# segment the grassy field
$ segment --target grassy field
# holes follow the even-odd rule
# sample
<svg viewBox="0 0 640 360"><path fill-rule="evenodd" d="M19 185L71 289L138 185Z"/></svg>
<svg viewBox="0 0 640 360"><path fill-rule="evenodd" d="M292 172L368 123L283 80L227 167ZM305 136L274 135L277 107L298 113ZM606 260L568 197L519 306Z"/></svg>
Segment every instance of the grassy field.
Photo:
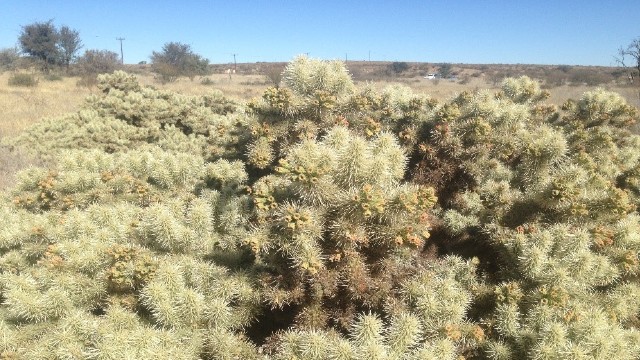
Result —
<svg viewBox="0 0 640 360"><path fill-rule="evenodd" d="M436 99L443 100L454 96L460 92L479 89L498 89L500 79L506 76L526 75L538 79L551 94L548 103L560 105L568 99L579 99L584 92L600 87L620 93L631 104L640 108L640 89L620 81L620 76L615 68L569 68L529 65L456 65L453 69L457 77L455 81L442 79L428 80L423 77L426 73L438 71L437 65L421 64L411 64L408 70L400 74L388 73L388 63L354 62L348 65L356 83L362 86L368 84L377 88L382 88L391 84L400 84L408 86L417 92L423 92ZM99 90L76 85L79 78L64 77L59 80L51 81L40 75L36 87L14 87L7 85L11 72L5 72L0 75L0 138L14 136L41 119L54 117L78 110L87 96ZM136 73L142 84L186 94L200 95L216 90L222 91L226 96L240 100L244 100L259 96L273 83L265 74L269 69L285 67L283 63L274 64L259 63L255 64L238 64L238 73L231 76L224 74L229 65L217 65L212 75L191 80L182 77L173 83L160 84L146 66L131 66L126 70ZM0 190L11 184L16 171L37 161L24 154L0 148Z"/></svg>

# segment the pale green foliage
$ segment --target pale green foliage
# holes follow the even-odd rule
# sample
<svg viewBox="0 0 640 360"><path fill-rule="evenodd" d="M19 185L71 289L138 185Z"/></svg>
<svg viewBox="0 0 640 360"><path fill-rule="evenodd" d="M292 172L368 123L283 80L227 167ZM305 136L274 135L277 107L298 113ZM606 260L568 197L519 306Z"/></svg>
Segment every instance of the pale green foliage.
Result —
<svg viewBox="0 0 640 360"><path fill-rule="evenodd" d="M633 121L633 115L638 111L628 104L621 95L601 89L596 90L585 93L578 103L576 111L577 115L584 119L584 126L589 127L595 125L610 125L618 127L628 125Z"/></svg>
<svg viewBox="0 0 640 360"><path fill-rule="evenodd" d="M471 301L471 294L469 290L476 281L473 273L475 264L471 262L465 263L457 258L446 258L438 264L441 268L434 268L419 274L405 284L403 291L410 304L423 324L423 330L429 338L434 338L443 328L462 325L468 307Z"/></svg>
<svg viewBox="0 0 640 360"><path fill-rule="evenodd" d="M365 242L373 241L384 245L410 243L420 246L428 235L429 224L425 222L419 225L411 222L421 215L422 205L409 203L422 189L408 185L401 185L400 181L403 175L406 158L394 137L384 133L370 141L353 134L345 128L337 127L329 132L321 142L308 140L291 149L288 156L280 161L280 165L276 170L281 178L278 184L260 181L255 185L254 200L261 216L272 218L273 222L263 224L260 229L255 230L256 234L262 233L264 226L271 228L268 243L262 243L259 236L247 240L257 251L258 256L261 252L278 251L292 259L295 267L314 273L323 267L320 240L325 229L336 229L336 233L329 236L337 241L343 235L339 229L347 223L363 227L366 238L358 240ZM344 214L334 219L332 215L336 210ZM412 229L408 231L404 228L411 225ZM434 200L424 199L427 203Z"/></svg>
<svg viewBox="0 0 640 360"><path fill-rule="evenodd" d="M118 70L113 72L112 74L102 74L98 76L98 88L106 94L112 90L117 90L127 92L133 92L141 90L141 87L137 81L137 79L134 74L129 74L123 71Z"/></svg>
<svg viewBox="0 0 640 360"><path fill-rule="evenodd" d="M465 92L441 104L401 86L355 89L343 64L299 57L286 68L284 88L272 88L243 107L218 94L188 96L141 87L135 77L122 72L100 77L101 94L90 98L80 112L41 122L7 144L26 147L49 158L48 168L26 168L0 204L0 358L181 359L637 359L640 355L640 215L640 137L629 130L639 114L618 95L598 89L558 108L548 104L535 79L506 79L497 95L487 91Z"/></svg>
<svg viewBox="0 0 640 360"><path fill-rule="evenodd" d="M161 263L153 278L141 292L142 303L149 309L157 324L167 328L178 328L231 330L240 328L248 324L254 314L253 308L257 300L256 296L246 278L240 275L236 276L228 276L226 269L214 266L200 260L179 257L165 259L166 263Z"/></svg>
<svg viewBox="0 0 640 360"><path fill-rule="evenodd" d="M335 333L315 331L290 331L280 336L282 340L274 359L307 359L314 360L328 359L345 360L368 359L383 359L388 360L405 359L410 360L417 359L456 359L455 345L451 340L445 339L418 344L420 336L419 325L411 314L403 314L391 320L388 332L384 331L385 325L383 321L377 317L369 314L359 316L354 323L348 340L343 339ZM398 336L404 338L399 341Z"/></svg>
<svg viewBox="0 0 640 360"><path fill-rule="evenodd" d="M244 201L236 192L248 177L240 164L221 159L206 166L201 156L166 152L158 148L149 147L113 155L97 151L69 151L62 154L55 170L32 169L22 174L14 192L14 205L27 210L3 208L2 253L0 260L4 331L17 331L21 336L8 335L13 340L3 345L2 351L26 358L56 358L68 356L105 359L138 358L143 357L196 359L202 351L214 352L209 345L208 334L215 332L233 338L235 331L247 325L256 313L259 297L253 289L252 280L242 273L234 274L203 259L214 256L232 259L240 238L244 236ZM211 183L216 188L195 193L205 182ZM106 312L106 316L95 316L90 313L99 309ZM152 315L153 323L144 317L147 310Z"/></svg>
<svg viewBox="0 0 640 360"><path fill-rule="evenodd" d="M538 82L526 76L523 76L518 78L508 78L503 81L502 86L502 90L505 95L513 101L517 103L537 102L546 98L550 95L547 92L541 91Z"/></svg>
<svg viewBox="0 0 640 360"><path fill-rule="evenodd" d="M435 102L425 95L412 93L409 88L400 86L390 86L379 93L371 87L356 90L342 62L328 62L300 57L293 61L285 71L288 86L280 88L273 87L266 90L261 99L253 99L248 104L251 113L255 115L257 121L251 125L251 138L247 156L250 164L258 169L272 169L276 165L274 160L284 157L289 149L300 141L318 139L324 136L328 130L336 126L347 126L353 131L367 138L377 137L381 132L390 132L396 134L405 151L410 152L417 139L421 124L428 120L426 111L435 106Z"/></svg>
<svg viewBox="0 0 640 360"><path fill-rule="evenodd" d="M440 167L419 175L429 177L441 172L459 184L441 183L459 191L451 195L451 203L442 210L443 224L449 235L462 240L466 236L477 236L476 244L485 242L493 255L474 252L499 268L495 278L508 282L496 285L494 309L485 315L498 335L484 344L485 354L494 359L527 358L607 358L616 356L630 360L638 356L638 329L630 323L637 321L638 305L634 300L622 305L616 298L637 291L638 249L635 178L638 161L638 136L631 134L627 126L635 121L636 111L625 103L619 95L599 90L587 93L579 102L564 104L565 114L558 114L554 107L538 103L544 96L535 82L527 78L505 80L499 97L491 97L488 93L465 94L434 109L432 115L435 125L423 149L436 152ZM463 171L459 173L446 173L449 162ZM425 156L424 168L430 167Z"/></svg>
<svg viewBox="0 0 640 360"><path fill-rule="evenodd" d="M51 156L56 154L59 149L98 149L108 152L119 152L153 143L166 150L199 154L208 159L227 157L235 158L244 151L240 147L246 140L245 129L253 121L237 109L238 105L216 93L200 96L189 96L140 86L135 76L121 71L117 71L112 74L100 76L98 86L104 94L88 97L84 108L76 113L65 115L59 118L46 119L38 123L28 131L9 141L10 145L19 146L26 145L33 151Z"/></svg>
<svg viewBox="0 0 640 360"><path fill-rule="evenodd" d="M310 58L303 56L298 56L288 64L283 73L283 81L284 85L294 91L296 94L304 96L311 96L320 91L325 91L335 96L347 95L354 90L354 85L349 74L341 61L323 61Z"/></svg>

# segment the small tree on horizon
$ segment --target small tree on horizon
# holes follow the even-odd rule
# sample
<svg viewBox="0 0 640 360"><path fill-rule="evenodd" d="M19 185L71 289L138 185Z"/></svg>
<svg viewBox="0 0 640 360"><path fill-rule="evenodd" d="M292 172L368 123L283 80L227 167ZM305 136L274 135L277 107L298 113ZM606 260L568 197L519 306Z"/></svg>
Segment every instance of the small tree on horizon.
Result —
<svg viewBox="0 0 640 360"><path fill-rule="evenodd" d="M188 77L192 80L196 76L209 74L209 60L193 52L190 45L177 42L170 42L165 44L160 52L152 52L151 59L153 71L159 75L162 82L170 82L174 81L179 77L184 76Z"/></svg>
<svg viewBox="0 0 640 360"><path fill-rule="evenodd" d="M266 67L263 71L263 73L270 82L278 89L282 80L284 69L285 71L285 65L275 64Z"/></svg>
<svg viewBox="0 0 640 360"><path fill-rule="evenodd" d="M438 71L441 77L445 79L446 79L452 76L452 65L449 63L444 63L437 65L439 66L439 70Z"/></svg>

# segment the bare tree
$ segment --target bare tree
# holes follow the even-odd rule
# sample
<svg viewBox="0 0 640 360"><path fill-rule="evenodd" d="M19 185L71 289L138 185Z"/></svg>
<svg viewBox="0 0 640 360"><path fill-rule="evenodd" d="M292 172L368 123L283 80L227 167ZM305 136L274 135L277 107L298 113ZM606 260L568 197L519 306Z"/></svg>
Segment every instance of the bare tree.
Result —
<svg viewBox="0 0 640 360"><path fill-rule="evenodd" d="M270 82L272 82L277 89L280 85L285 67L285 64L274 64L268 66L263 70L263 74L265 75Z"/></svg>
<svg viewBox="0 0 640 360"><path fill-rule="evenodd" d="M621 47L618 51L618 56L615 58L618 63L624 67L630 69L629 74L629 78L630 82L634 82L636 75L640 77L640 37L635 39L625 48ZM631 63L628 67L628 59L630 59Z"/></svg>

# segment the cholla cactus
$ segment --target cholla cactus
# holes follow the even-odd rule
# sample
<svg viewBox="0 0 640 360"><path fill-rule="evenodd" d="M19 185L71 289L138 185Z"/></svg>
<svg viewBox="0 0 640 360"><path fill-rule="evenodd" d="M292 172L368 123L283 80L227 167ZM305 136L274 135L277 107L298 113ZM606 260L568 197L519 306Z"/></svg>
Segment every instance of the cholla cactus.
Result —
<svg viewBox="0 0 640 360"><path fill-rule="evenodd" d="M65 115L60 118L46 119L15 139L8 141L12 146L24 146L48 157L55 155L61 149L98 149L108 152L117 152L139 147L154 143L166 150L195 153L211 160L222 158L238 158L243 151L248 135L247 129L252 121L236 104L216 93L200 96L187 96L140 86L134 76L120 71L113 74L101 76L99 85L104 93L88 97L83 109L74 114Z"/></svg>
<svg viewBox="0 0 640 360"><path fill-rule="evenodd" d="M266 300L274 309L294 304L303 305L296 321L297 326L323 328L327 321L348 323L351 304L354 300L372 309L381 309L386 297L394 295L395 285L415 263L413 257L425 246L430 230L430 209L436 200L431 188L402 183L406 158L394 135L383 133L369 141L342 127L335 127L321 141L307 140L290 149L288 156L280 160L275 176L262 178L254 184L252 192L256 211L255 228L245 242L253 251L259 262L272 269L274 275L264 274L262 281ZM326 308L321 305L330 301L335 308ZM314 319L324 319L319 323Z"/></svg>
<svg viewBox="0 0 640 360"><path fill-rule="evenodd" d="M495 98L488 93L464 94L435 110L427 139L418 146L423 159L414 175L416 180L433 181L438 187L445 235L435 241L450 250L479 255L497 281L493 305L478 303L477 309L491 326L488 333L490 340L483 345L486 356L497 359L524 358L564 358L581 355L586 358L610 357L618 346L624 346L620 356L630 359L638 356L637 331L634 326L628 327L638 310L636 301L630 301L627 307L608 303L619 294L635 292L638 255L635 234L637 197L632 174L638 163L638 137L625 128L634 121L637 112L616 95L600 91L588 93L577 103L564 105L565 113L560 115L552 107L538 104L544 96L530 79L506 80L501 94ZM593 310L593 317L585 315Z"/></svg>
<svg viewBox="0 0 640 360"><path fill-rule="evenodd" d="M508 78L503 81L502 86L502 92L498 95L507 97L515 103L536 103L549 97L549 93L545 91L541 91L538 82L535 81L526 76L524 76L517 78Z"/></svg>
<svg viewBox="0 0 640 360"><path fill-rule="evenodd" d="M315 96L320 92L325 92L330 95L335 96L340 96L348 94L354 90L354 85L349 74L341 61L322 61L309 58L305 56L298 56L288 64L283 73L283 81L285 86L289 88L297 94L303 96Z"/></svg>
<svg viewBox="0 0 640 360"><path fill-rule="evenodd" d="M247 176L241 164L222 160L206 165L200 156L168 153L156 148L119 154L81 151L65 153L53 170L32 169L21 174L12 205L3 206L0 266L1 275L3 336L11 338L1 349L4 353L26 358L68 357L105 358L136 358L145 357L197 359L203 352L216 359L221 348L211 340L222 335L243 345L246 353L256 352L237 331L248 325L258 311L259 295L253 289L253 280L243 272L232 273L210 261L214 258L239 267L244 260L236 246L246 233L247 197L241 194Z"/></svg>
<svg viewBox="0 0 640 360"><path fill-rule="evenodd" d="M139 84L135 75L129 74L121 70L117 70L110 74L102 74L98 76L98 83L97 87L104 93L108 93L112 90L117 90L127 92L132 92L139 91L141 88Z"/></svg>
<svg viewBox="0 0 640 360"><path fill-rule="evenodd" d="M393 306L386 321L372 313L362 313L357 315L350 325L347 339L342 338L333 332L314 329L304 329L292 330L276 336L277 346L276 359L294 358L311 359L455 359L464 354L471 354L485 342L485 333L480 325L465 321L466 313L472 298L471 292L479 286L475 276L475 260L466 262L456 257L448 257L430 264L400 286L398 303ZM394 300L387 299L390 303Z"/></svg>
<svg viewBox="0 0 640 360"><path fill-rule="evenodd" d="M417 141L422 124L428 120L426 112L436 106L436 102L425 95L415 94L407 87L391 86L378 93L371 88L366 88L356 91L348 73L342 62L330 62L300 57L294 60L285 70L285 87L267 89L261 99L253 99L248 105L250 112L258 116L251 130L252 139L247 156L248 162L260 170L277 167L277 159L284 157L290 147L302 140L311 139L318 139L325 135L326 130L336 126L345 126L368 138L373 138L385 131L397 134L405 151L410 152Z"/></svg>
<svg viewBox="0 0 640 360"><path fill-rule="evenodd" d="M465 92L442 104L402 86L356 89L340 62L324 62L301 57L287 67L284 88L267 90L262 98L241 106L216 93L203 96L187 96L140 87L134 76L119 72L101 77L102 95L91 97L79 113L42 121L8 144L28 147L49 157L48 168L29 168L18 175L18 184L0 199L0 358L48 359L53 358L121 359L125 358L218 359L530 359L637 359L640 355L640 215L640 137L629 130L638 113L618 95L599 89L557 108L544 102L546 95L531 78L507 79L497 95L487 91Z"/></svg>

